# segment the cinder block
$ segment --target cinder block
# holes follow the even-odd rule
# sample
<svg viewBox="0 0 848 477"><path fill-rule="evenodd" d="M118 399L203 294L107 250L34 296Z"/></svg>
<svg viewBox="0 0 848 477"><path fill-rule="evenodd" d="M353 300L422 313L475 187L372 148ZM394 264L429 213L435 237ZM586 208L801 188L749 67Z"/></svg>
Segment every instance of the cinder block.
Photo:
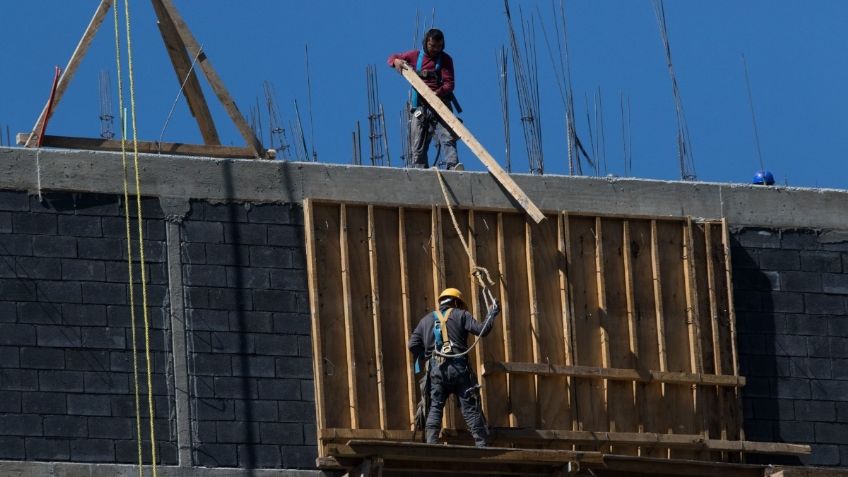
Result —
<svg viewBox="0 0 848 477"><path fill-rule="evenodd" d="M88 417L88 422L89 432L88 436L94 438L123 439L134 439L133 428L134 418L112 417Z"/></svg>
<svg viewBox="0 0 848 477"><path fill-rule="evenodd" d="M802 421L825 422L832 422L836 420L836 408L834 402L826 401L794 401L796 419ZM817 431L817 441L822 442L818 437Z"/></svg>
<svg viewBox="0 0 848 477"><path fill-rule="evenodd" d="M285 468L294 469L314 469L317 456L317 446L313 444L314 445L298 446L287 446L283 448L283 460Z"/></svg>
<svg viewBox="0 0 848 477"><path fill-rule="evenodd" d="M77 239L72 237L49 235L39 235L32 238L32 252L35 256L48 257L52 257L73 258L77 256Z"/></svg>
<svg viewBox="0 0 848 477"><path fill-rule="evenodd" d="M42 415L49 414L66 414L67 410L66 403L66 394L62 393L46 392L32 392L27 394L22 404L22 412L25 414L38 414Z"/></svg>
<svg viewBox="0 0 848 477"><path fill-rule="evenodd" d="M189 242L218 243L223 243L223 224L215 222L206 222L191 220L182 222L182 232L181 236L184 241Z"/></svg>
<svg viewBox="0 0 848 477"><path fill-rule="evenodd" d="M785 271L780 273L780 280L781 290L799 292L822 292L822 283L821 274L816 272Z"/></svg>
<svg viewBox="0 0 848 477"><path fill-rule="evenodd" d="M4 300L13 301L36 301L36 288L33 282L28 280L22 280L14 279L8 280L4 279L0 279L0 296L2 296Z"/></svg>
<svg viewBox="0 0 848 477"><path fill-rule="evenodd" d="M848 359L833 359L832 361L833 365L832 376L826 376L828 377L832 377L833 379L848 380Z"/></svg>
<svg viewBox="0 0 848 477"><path fill-rule="evenodd" d="M790 366L790 376L798 378L821 379L831 379L833 370L832 361L829 357L819 358L805 358L797 357L791 359Z"/></svg>
<svg viewBox="0 0 848 477"><path fill-rule="evenodd" d="M309 314L299 313L275 313L272 315L273 323L273 332L285 334L311 335L311 319Z"/></svg>
<svg viewBox="0 0 848 477"><path fill-rule="evenodd" d="M774 379L773 395L778 398L797 399L810 399L811 395L810 386L810 380L801 378L791 378L779 377Z"/></svg>
<svg viewBox="0 0 848 477"><path fill-rule="evenodd" d="M732 234L733 238L743 247L760 248L780 248L780 236L779 232L770 229L758 228L750 228L746 227L735 231Z"/></svg>
<svg viewBox="0 0 848 477"><path fill-rule="evenodd" d="M826 336L828 333L828 324L827 317L818 315L792 314L787 314L784 321L785 325L782 332L790 335L805 336Z"/></svg>
<svg viewBox="0 0 848 477"><path fill-rule="evenodd" d="M815 432L816 442L821 443L843 444L842 445L848 444L848 424L821 422L815 422Z"/></svg>
<svg viewBox="0 0 848 477"><path fill-rule="evenodd" d="M235 418L234 413L234 404L232 400L224 399L216 399L205 398L196 400L197 412L197 421L222 420L232 420Z"/></svg>
<svg viewBox="0 0 848 477"><path fill-rule="evenodd" d="M78 253L80 258L104 260L120 260L125 259L126 248L126 244L124 240L112 238L77 238Z"/></svg>
<svg viewBox="0 0 848 477"><path fill-rule="evenodd" d="M68 460L70 457L69 442L63 439L49 438L27 438L25 443L27 459L39 461L59 461Z"/></svg>
<svg viewBox="0 0 848 477"><path fill-rule="evenodd" d="M223 223L224 242L228 244L257 245L263 245L267 243L267 226L260 224L230 223Z"/></svg>
<svg viewBox="0 0 848 477"><path fill-rule="evenodd" d="M830 345L830 358L848 358L848 338L840 337L829 337Z"/></svg>
<svg viewBox="0 0 848 477"><path fill-rule="evenodd" d="M103 281L106 279L105 266L104 262L92 260L83 260L63 259L61 262L61 278L64 280L87 281Z"/></svg>
<svg viewBox="0 0 848 477"><path fill-rule="evenodd" d="M232 358L232 376L263 377L274 377L275 373L275 365L273 357L265 356L254 356L234 355Z"/></svg>
<svg viewBox="0 0 848 477"><path fill-rule="evenodd" d="M29 200L27 192L23 191L0 191L0 210L7 211L29 211Z"/></svg>
<svg viewBox="0 0 848 477"><path fill-rule="evenodd" d="M292 264L292 268L302 270L306 270L306 256L304 247L300 247L291 249Z"/></svg>
<svg viewBox="0 0 848 477"><path fill-rule="evenodd" d="M734 303L736 311L766 311L763 305L764 301L764 297L768 297L768 294L749 290L742 287L738 282L734 282Z"/></svg>
<svg viewBox="0 0 848 477"><path fill-rule="evenodd" d="M110 371L110 359L109 352L104 350L76 349L68 349L64 350L65 356L65 366L67 370L86 371Z"/></svg>
<svg viewBox="0 0 848 477"><path fill-rule="evenodd" d="M230 330L235 332L242 333L250 332L259 333L270 333L273 331L272 314L269 312L254 312L230 311L229 316Z"/></svg>
<svg viewBox="0 0 848 477"><path fill-rule="evenodd" d="M844 295L848 293L848 274L822 273L822 289L825 293L840 294Z"/></svg>
<svg viewBox="0 0 848 477"><path fill-rule="evenodd" d="M811 380L811 396L813 400L841 401L845 399L845 396L848 396L848 381L820 380Z"/></svg>
<svg viewBox="0 0 848 477"><path fill-rule="evenodd" d="M39 391L49 391L75 393L84 391L83 376L83 372L62 370L38 370ZM71 394L68 397L68 410L69 414L75 414L71 408Z"/></svg>
<svg viewBox="0 0 848 477"><path fill-rule="evenodd" d="M206 264L206 246L210 244L183 242L180 247L181 253L181 259L183 263L187 265L202 264Z"/></svg>
<svg viewBox="0 0 848 477"><path fill-rule="evenodd" d="M36 345L36 331L35 326L23 324L5 323L0 323L0 345L13 346L19 346Z"/></svg>
<svg viewBox="0 0 848 477"><path fill-rule="evenodd" d="M771 299L771 307L774 312L785 313L800 313L804 311L803 295L799 293L781 292L773 292L770 297ZM769 308L766 303L766 308Z"/></svg>
<svg viewBox="0 0 848 477"><path fill-rule="evenodd" d="M208 294L209 300L208 304L209 308L221 310L247 310L252 309L252 295L249 290L245 289L223 288L208 288Z"/></svg>
<svg viewBox="0 0 848 477"><path fill-rule="evenodd" d="M65 365L64 352L62 349L35 347L20 347L20 367L27 369L64 369Z"/></svg>
<svg viewBox="0 0 848 477"><path fill-rule="evenodd" d="M36 287L38 300L41 301L56 303L80 303L82 300L82 296L80 284L76 282L64 281L52 281L42 280L37 282Z"/></svg>
<svg viewBox="0 0 848 477"><path fill-rule="evenodd" d="M799 270L801 262L799 256L799 252L792 250L772 250L768 249L760 251L759 260L760 267L764 270L785 271Z"/></svg>
<svg viewBox="0 0 848 477"><path fill-rule="evenodd" d="M2 249L3 255L16 256L22 256L33 255L33 236L22 234L2 234Z"/></svg>
<svg viewBox="0 0 848 477"><path fill-rule="evenodd" d="M227 311L221 310L189 309L187 312L188 323L190 323L191 329L199 331L229 331L229 315Z"/></svg>
<svg viewBox="0 0 848 477"><path fill-rule="evenodd" d="M830 295L811 293L804 294L805 308L805 313L813 315L845 315L845 297L840 295Z"/></svg>
<svg viewBox="0 0 848 477"><path fill-rule="evenodd" d="M246 333L218 332L212 332L208 334L208 343L209 351L215 353L246 354L255 354L254 336ZM199 353L199 350L194 351Z"/></svg>
<svg viewBox="0 0 848 477"><path fill-rule="evenodd" d="M235 377L217 376L213 378L214 382L215 397L224 399L228 398L237 399L258 399L257 386L255 380L242 377Z"/></svg>
<svg viewBox="0 0 848 477"><path fill-rule="evenodd" d="M81 331L78 327L64 326L35 326L36 338L36 342L38 346L67 348L68 347L82 347Z"/></svg>
<svg viewBox="0 0 848 477"><path fill-rule="evenodd" d="M282 454L279 446L273 445L265 445L253 444L251 445L240 445L238 448L239 466L243 468L257 468L261 469L278 468L282 467Z"/></svg>
<svg viewBox="0 0 848 477"><path fill-rule="evenodd" d="M227 265L243 267L248 266L249 262L249 247L232 244L205 244L205 259L207 264L222 265Z"/></svg>
<svg viewBox="0 0 848 477"><path fill-rule="evenodd" d="M291 252L287 248L271 246L250 246L250 265L255 267L276 268L292 268Z"/></svg>
<svg viewBox="0 0 848 477"><path fill-rule="evenodd" d="M87 193L79 193L75 194L68 194L67 197L71 203L76 214L80 215L111 216L121 216L124 212L124 207L118 195Z"/></svg>
<svg viewBox="0 0 848 477"><path fill-rule="evenodd" d="M230 376L233 374L231 360L231 355L226 354L222 355L216 354L194 353L193 366L194 373L198 375L225 376Z"/></svg>
<svg viewBox="0 0 848 477"><path fill-rule="evenodd" d="M45 416L43 421L44 431L44 436L53 437L86 437L88 433L87 417L67 415L53 415L51 416Z"/></svg>
<svg viewBox="0 0 848 477"><path fill-rule="evenodd" d="M842 270L841 255L839 252L825 251L815 251L803 250L799 253L800 259L800 267L801 271L816 272L840 273Z"/></svg>
<svg viewBox="0 0 848 477"><path fill-rule="evenodd" d="M315 406L313 402L299 401L281 401L278 403L279 413L279 418L280 422L298 422L315 423Z"/></svg>
<svg viewBox="0 0 848 477"><path fill-rule="evenodd" d="M255 336L254 340L256 353L261 355L294 356L298 356L297 336L290 336L274 334L261 334Z"/></svg>
<svg viewBox="0 0 848 477"><path fill-rule="evenodd" d="M836 420L841 423L848 423L848 401L834 403L836 404L836 413L837 415Z"/></svg>
<svg viewBox="0 0 848 477"><path fill-rule="evenodd" d="M813 423L796 421L778 421L776 424L776 437L784 442L810 443L815 442L814 429Z"/></svg>
<svg viewBox="0 0 848 477"><path fill-rule="evenodd" d="M288 291L264 290L255 290L253 294L254 296L254 309L258 311L285 312L296 312L297 308L296 293Z"/></svg>
<svg viewBox="0 0 848 477"><path fill-rule="evenodd" d="M115 450L113 441L105 439L80 439L70 441L71 456L71 460L75 462L93 462L112 463L115 459Z"/></svg>
<svg viewBox="0 0 848 477"><path fill-rule="evenodd" d="M12 233L13 230L12 225L12 216L11 212L0 212L0 233L7 234Z"/></svg>
<svg viewBox="0 0 848 477"><path fill-rule="evenodd" d="M25 457L25 439L22 437L0 436L0 459L17 460L23 460Z"/></svg>
<svg viewBox="0 0 848 477"><path fill-rule="evenodd" d="M302 425L297 423L261 423L261 441L266 444L291 445L298 445L303 444Z"/></svg>
<svg viewBox="0 0 848 477"><path fill-rule="evenodd" d="M82 284L81 288L82 292L82 299L86 304L109 305L123 305L127 303L128 297L127 285L116 283L91 283L87 282Z"/></svg>
<svg viewBox="0 0 848 477"><path fill-rule="evenodd" d="M305 358L285 357L285 358L276 358L276 376L282 378L307 378L312 379L312 360Z"/></svg>
<svg viewBox="0 0 848 477"><path fill-rule="evenodd" d="M34 370L8 369L0 369L0 380L3 384L3 389L7 391L33 391L38 389L38 372Z"/></svg>
<svg viewBox="0 0 848 477"><path fill-rule="evenodd" d="M68 414L79 416L109 416L111 412L110 396L106 395L78 394L68 394Z"/></svg>
<svg viewBox="0 0 848 477"><path fill-rule="evenodd" d="M848 317L840 316L832 316L827 318L829 326L829 334L832 336L837 336L848 337Z"/></svg>
<svg viewBox="0 0 848 477"><path fill-rule="evenodd" d="M305 243L303 235L302 227L294 225L268 225L268 244L273 245L294 248L299 247L303 247Z"/></svg>
<svg viewBox="0 0 848 477"><path fill-rule="evenodd" d="M807 341L805 337L785 334L777 334L773 336L774 353L778 356L807 356ZM766 337L766 345L768 348L768 337Z"/></svg>
<svg viewBox="0 0 848 477"><path fill-rule="evenodd" d="M811 447L812 453L808 456L801 457L802 463L805 465L818 466L834 466L839 464L840 462L839 446L835 445L819 444L812 444Z"/></svg>
<svg viewBox="0 0 848 477"><path fill-rule="evenodd" d="M223 287L227 287L226 272L226 267L214 265L191 265L184 268L184 285L191 286Z"/></svg>
<svg viewBox="0 0 848 477"><path fill-rule="evenodd" d="M300 400L301 396L300 387L300 381L296 379L259 379L257 383L258 385L258 395L260 399L285 400Z"/></svg>
<svg viewBox="0 0 848 477"><path fill-rule="evenodd" d="M255 443L260 442L260 426L258 422L230 421L222 422L218 421L216 429L217 435L217 441L220 443L231 443L235 444L246 443Z"/></svg>
<svg viewBox="0 0 848 477"><path fill-rule="evenodd" d="M5 414L20 414L22 407L22 393L18 391L4 391L0 391L0 413Z"/></svg>
<svg viewBox="0 0 848 477"><path fill-rule="evenodd" d="M298 346L298 355L302 357L312 358L312 345L311 338L307 336L297 336Z"/></svg>
<svg viewBox="0 0 848 477"><path fill-rule="evenodd" d="M250 204L235 203L213 204L205 202L199 205L198 209L202 215L194 218L201 218L204 220L214 222L248 222L248 209L254 207Z"/></svg>
<svg viewBox="0 0 848 477"><path fill-rule="evenodd" d="M236 417L240 419L249 419L254 422L277 422L277 401L262 401L254 399L235 399L236 411Z"/></svg>
<svg viewBox="0 0 848 477"><path fill-rule="evenodd" d="M129 375L112 372L84 372L84 384L86 393L95 394L125 394L130 392Z"/></svg>
<svg viewBox="0 0 848 477"><path fill-rule="evenodd" d="M62 279L59 259L55 258L35 257L15 257L16 273L17 277L36 279L58 280Z"/></svg>
<svg viewBox="0 0 848 477"><path fill-rule="evenodd" d="M262 268L226 267L227 281L227 286L235 288L264 289L269 288L270 283L268 270Z"/></svg>
<svg viewBox="0 0 848 477"><path fill-rule="evenodd" d="M249 211L249 218L250 222L257 223L284 224L291 223L292 208L290 204L253 204Z"/></svg>
<svg viewBox="0 0 848 477"><path fill-rule="evenodd" d="M20 368L19 349L17 346L0 346L0 368Z"/></svg>
<svg viewBox="0 0 848 477"><path fill-rule="evenodd" d="M773 398L771 381L773 378L753 376L746 376L747 381L746 385L743 389L743 397L748 399L761 398Z"/></svg>
<svg viewBox="0 0 848 477"><path fill-rule="evenodd" d="M101 305L62 304L63 324L75 326L106 326L107 322L107 315L106 306Z"/></svg>
<svg viewBox="0 0 848 477"><path fill-rule="evenodd" d="M36 235L57 235L57 219L55 215L47 214L39 214L23 212L14 212L12 216L13 229L14 233Z"/></svg>
<svg viewBox="0 0 848 477"><path fill-rule="evenodd" d="M749 269L759 269L759 255L762 250L750 248L743 248L739 246L731 245L731 256L734 273L738 270ZM732 238L731 241L733 243Z"/></svg>
<svg viewBox="0 0 848 477"><path fill-rule="evenodd" d="M305 291L307 290L307 279L305 270L293 269L288 269L284 270L272 270L270 275L271 277L271 286L270 288L278 290Z"/></svg>
<svg viewBox="0 0 848 477"><path fill-rule="evenodd" d="M215 444L201 443L196 448L194 455L194 464L203 467L234 467L238 465L236 445L230 444Z"/></svg>
<svg viewBox="0 0 848 477"><path fill-rule="evenodd" d="M61 305L57 304L38 302L21 302L17 304L18 322L22 323L39 324L61 324L62 318Z"/></svg>
<svg viewBox="0 0 848 477"><path fill-rule="evenodd" d="M17 303L13 302L4 302L0 301L0 322L11 323L15 323L17 320Z"/></svg>
<svg viewBox="0 0 848 477"><path fill-rule="evenodd" d="M804 250L815 250L820 247L817 240L819 235L814 231L809 229L788 229L781 231L781 248L785 249Z"/></svg>
<svg viewBox="0 0 848 477"><path fill-rule="evenodd" d="M0 429L2 429L4 435L11 436L43 436L42 425L42 417L34 414L8 414L6 415L0 415Z"/></svg>
<svg viewBox="0 0 848 477"><path fill-rule="evenodd" d="M311 380L301 380L301 394L302 400L311 402L315 402L314 389L314 381L310 379Z"/></svg>
<svg viewBox="0 0 848 477"><path fill-rule="evenodd" d="M90 216L62 215L58 217L58 230L60 235L76 237L101 237L102 233L100 217L96 216Z"/></svg>

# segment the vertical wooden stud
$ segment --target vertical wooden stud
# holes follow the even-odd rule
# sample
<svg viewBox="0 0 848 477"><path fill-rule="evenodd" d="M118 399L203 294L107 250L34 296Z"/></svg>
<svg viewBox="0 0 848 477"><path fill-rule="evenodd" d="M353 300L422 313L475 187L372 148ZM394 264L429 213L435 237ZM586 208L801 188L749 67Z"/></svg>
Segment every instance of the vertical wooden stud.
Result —
<svg viewBox="0 0 848 477"><path fill-rule="evenodd" d="M357 388L356 375L356 365L354 347L354 341L353 306L351 296L351 289L350 263L348 243L347 206L341 203L340 210L340 235L339 239L341 254L342 287L345 330L345 337L347 357L347 366L349 394L351 429L359 429Z"/></svg>
<svg viewBox="0 0 848 477"><path fill-rule="evenodd" d="M378 261L375 228L374 209L374 205L368 205L368 245L371 291L372 310L373 328L375 348L375 357L378 392L378 404L380 428L386 431L386 407L385 376L383 365L383 349L381 332L382 328L380 312L380 300L378 274Z"/></svg>

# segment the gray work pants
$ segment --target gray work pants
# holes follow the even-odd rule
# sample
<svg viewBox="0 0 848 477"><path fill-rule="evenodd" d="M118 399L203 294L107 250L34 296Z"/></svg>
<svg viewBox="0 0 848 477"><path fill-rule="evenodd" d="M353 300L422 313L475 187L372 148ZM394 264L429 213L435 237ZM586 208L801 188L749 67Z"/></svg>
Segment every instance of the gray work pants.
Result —
<svg viewBox="0 0 848 477"><path fill-rule="evenodd" d="M458 162L456 143L457 139L439 120L437 114L428 106L422 105L412 110L410 134L412 160L409 167L424 168L429 168L428 151L431 140L435 134L441 149L442 158L448 169L452 169Z"/></svg>
<svg viewBox="0 0 848 477"><path fill-rule="evenodd" d="M482 411L479 389L474 373L468 368L467 359L453 359L440 366L432 359L430 363L430 405L425 426L427 443L436 444L441 429L443 409L450 394L455 394L459 401L461 411L477 447L487 447L489 435L485 420Z"/></svg>

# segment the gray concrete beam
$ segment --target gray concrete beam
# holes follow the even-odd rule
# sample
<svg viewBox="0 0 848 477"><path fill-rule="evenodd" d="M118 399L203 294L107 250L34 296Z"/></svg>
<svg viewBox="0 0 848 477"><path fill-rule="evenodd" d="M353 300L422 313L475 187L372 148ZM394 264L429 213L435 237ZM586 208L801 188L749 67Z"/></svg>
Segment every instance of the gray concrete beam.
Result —
<svg viewBox="0 0 848 477"><path fill-rule="evenodd" d="M121 464L50 462L22 462L0 461L0 475L8 477L23 477L40 476L63 477L138 477L138 466ZM298 470L264 469L259 470L231 468L190 468L171 466L157 466L157 475L161 477L316 477L333 475L315 470ZM148 475L150 467L146 465L144 474Z"/></svg>
<svg viewBox="0 0 848 477"><path fill-rule="evenodd" d="M848 191L783 187L759 187L750 185L632 179L513 174L515 180L542 210L594 214L715 218L726 217L731 225L848 229ZM300 202L303 198L427 207L444 201L435 173L427 170L251 160L232 160L143 155L141 159L142 193L149 196L204 199L214 201L273 202ZM40 154L40 183L44 190L79 191L122 194L122 169L120 155L115 153L61 150L42 150ZM456 201L461 206L495 210L516 210L515 204L487 172L450 172L443 174ZM34 149L0 148L0 188L37 192L38 180Z"/></svg>

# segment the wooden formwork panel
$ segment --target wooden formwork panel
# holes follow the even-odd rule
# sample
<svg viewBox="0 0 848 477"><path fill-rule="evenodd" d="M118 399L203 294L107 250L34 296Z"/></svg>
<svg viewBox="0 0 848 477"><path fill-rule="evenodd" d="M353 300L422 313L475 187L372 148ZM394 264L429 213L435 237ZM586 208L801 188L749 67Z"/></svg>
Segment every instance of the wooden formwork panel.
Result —
<svg viewBox="0 0 848 477"><path fill-rule="evenodd" d="M478 284L471 276L473 262L488 269L497 283L491 289L503 307L492 331L470 355L483 387L483 406L498 445L600 451L631 455L709 460L734 460L742 451L804 453L804 446L746 442L741 429L740 389L745 380L738 372L727 223L676 218L590 216L565 213L551 214L539 225L516 213L469 210L455 211L458 231L447 210L305 201L305 217L320 455L326 456L331 444L353 439L411 440L415 407L420 395L406 341L421 317L431 312L443 287L460 288L476 318L486 315ZM469 442L460 413L453 402L446 411L444 436L451 442ZM458 234L469 244L467 252Z"/></svg>

